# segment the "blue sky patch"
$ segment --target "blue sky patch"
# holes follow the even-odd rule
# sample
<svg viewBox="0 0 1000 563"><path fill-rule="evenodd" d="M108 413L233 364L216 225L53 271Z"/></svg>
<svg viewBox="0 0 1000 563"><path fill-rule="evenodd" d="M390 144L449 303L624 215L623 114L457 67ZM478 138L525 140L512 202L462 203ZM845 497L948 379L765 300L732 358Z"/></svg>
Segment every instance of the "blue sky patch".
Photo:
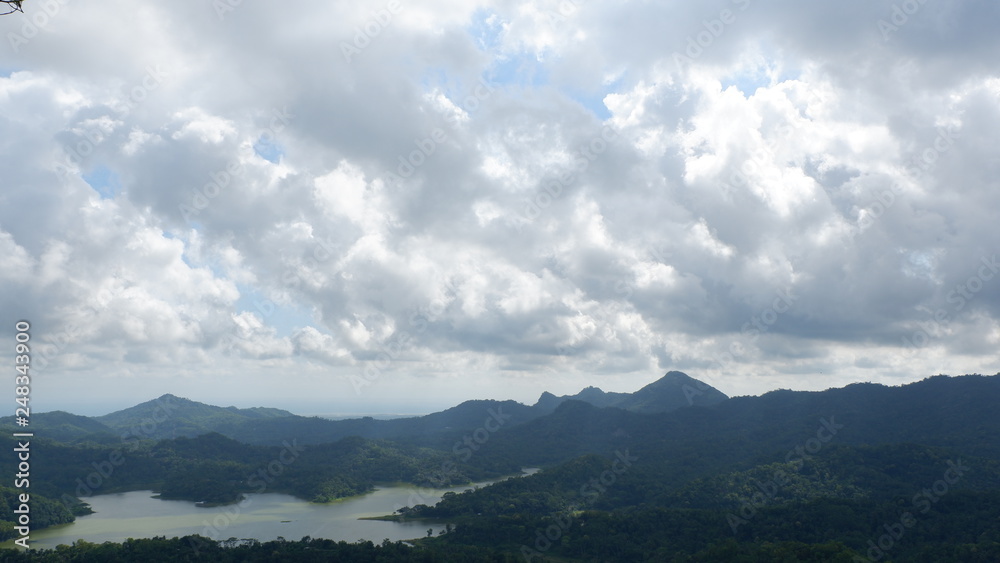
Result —
<svg viewBox="0 0 1000 563"><path fill-rule="evenodd" d="M499 16L490 10L483 9L479 9L474 12L470 25L466 27L466 30L473 39L479 49L488 52L497 49L501 42L501 35L503 31L502 21Z"/></svg>
<svg viewBox="0 0 1000 563"><path fill-rule="evenodd" d="M258 292L254 288L241 284L237 286L240 293L240 297L235 305L238 312L248 311L254 313L260 317L265 325L273 327L277 332L276 336L281 337L289 336L298 330L306 326L312 326L314 322L312 313L304 308L297 306L279 305Z"/></svg>
<svg viewBox="0 0 1000 563"><path fill-rule="evenodd" d="M255 153L262 158L273 163L279 163L281 157L285 154L282 146L274 141L273 135L261 135L253 146Z"/></svg>
<svg viewBox="0 0 1000 563"><path fill-rule="evenodd" d="M599 90L583 91L571 90L567 91L567 95L578 102L600 119L603 121L611 118L612 114L603 101L606 96L617 91L622 82L621 77L608 84L603 84Z"/></svg>
<svg viewBox="0 0 1000 563"><path fill-rule="evenodd" d="M98 165L91 171L82 175L82 178L100 195L102 199L112 199L118 195L122 190L122 186L118 174L103 165Z"/></svg>
<svg viewBox="0 0 1000 563"><path fill-rule="evenodd" d="M499 57L490 70L488 79L492 82L503 85L511 84L526 88L543 86L549 83L548 71L533 52L521 52L511 56Z"/></svg>
<svg viewBox="0 0 1000 563"><path fill-rule="evenodd" d="M730 87L734 86L743 93L744 96L748 98L755 94L756 90L761 87L765 87L770 85L770 78L762 73L742 73L727 77L721 81L722 90L724 91Z"/></svg>

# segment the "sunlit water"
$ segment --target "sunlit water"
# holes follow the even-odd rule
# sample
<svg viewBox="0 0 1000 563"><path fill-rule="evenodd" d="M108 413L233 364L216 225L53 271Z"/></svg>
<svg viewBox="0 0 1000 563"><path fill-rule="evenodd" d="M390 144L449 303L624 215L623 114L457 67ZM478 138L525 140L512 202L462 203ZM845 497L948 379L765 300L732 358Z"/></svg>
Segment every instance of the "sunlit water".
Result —
<svg viewBox="0 0 1000 563"><path fill-rule="evenodd" d="M205 508L195 506L193 502L155 499L151 491L139 491L95 496L84 499L96 513L79 517L72 523L34 531L30 535L30 546L38 548L52 548L59 544L71 544L79 538L94 543L119 542L129 538L170 537L198 534L218 540L252 538L265 541L283 537L289 540L298 540L305 536L349 541L368 540L378 543L387 538L392 541L426 537L429 527L435 535L444 527L444 523L372 521L358 518L386 515L403 506L418 504L435 504L446 491L460 492L487 482L446 489L429 489L391 486L378 488L373 493L328 504L312 504L289 495L273 493L249 494L243 502L234 505ZM13 547L12 540L2 546Z"/></svg>

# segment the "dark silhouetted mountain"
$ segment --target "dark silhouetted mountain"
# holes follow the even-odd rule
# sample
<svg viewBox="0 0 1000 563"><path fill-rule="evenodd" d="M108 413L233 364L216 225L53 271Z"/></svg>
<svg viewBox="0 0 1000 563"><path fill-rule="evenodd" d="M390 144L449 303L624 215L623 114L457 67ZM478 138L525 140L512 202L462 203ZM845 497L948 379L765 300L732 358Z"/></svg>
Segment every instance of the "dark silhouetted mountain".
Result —
<svg viewBox="0 0 1000 563"><path fill-rule="evenodd" d="M331 443L352 436L375 439L404 439L415 445L449 448L458 440L482 427L508 429L553 412L566 401L580 401L599 408L615 407L639 413L665 412L690 405L710 405L726 399L725 395L711 387L680 372L672 372L634 393L609 393L591 386L572 396L558 397L546 392L536 405L530 407L514 401L470 400L443 411L418 417L383 420L368 417L335 421L318 417L302 417L283 410L263 407L245 408L213 406L170 394L103 416L90 418L63 413L59 417L52 413L37 415L33 422L44 423L46 416L53 420L51 438L68 442L85 439L106 443L122 439L158 439L196 436L216 432L244 443L259 445L277 445L294 436L305 444ZM8 416L3 425L13 427L14 419ZM75 424L65 417L73 417Z"/></svg>
<svg viewBox="0 0 1000 563"><path fill-rule="evenodd" d="M641 414L615 409L601 409L579 401L566 401L553 413L498 433L471 462L491 466L502 461L520 466L550 465L586 454L603 454L627 448L644 459L643 465L682 481L726 467L735 472L760 464L778 461L795 448L815 445L817 433L839 445L872 445L907 443L958 450L966 455L1000 459L1000 411L995 406L1000 400L1000 376L971 375L958 377L937 376L899 387L867 383L816 392L774 391L759 397L735 397L705 408L679 409L665 413ZM829 427L838 428L831 439Z"/></svg>
<svg viewBox="0 0 1000 563"><path fill-rule="evenodd" d="M627 396L611 406L639 413L656 413L672 411L687 406L708 406L717 404L728 399L727 395L711 386L678 371L670 371L660 379Z"/></svg>
<svg viewBox="0 0 1000 563"><path fill-rule="evenodd" d="M520 424L537 417L539 413L533 409L515 401L471 400L443 411L422 416L387 420L381 420L368 417L335 421L316 417L291 417L266 419L218 429L219 432L243 442L255 444L277 444L293 435L306 444L330 443L351 436L378 439L399 439L406 438L414 444L448 447L456 440L461 439L463 435L482 427L505 428Z"/></svg>
<svg viewBox="0 0 1000 563"><path fill-rule="evenodd" d="M276 418L293 417L292 413L278 409L258 407L246 409L213 406L183 398L170 394L166 394L158 398L126 409L95 418L95 420L113 429L120 435L127 437L158 439L184 436L191 437L250 422Z"/></svg>
<svg viewBox="0 0 1000 563"><path fill-rule="evenodd" d="M577 396L629 406L630 410L545 394L533 408L511 401L469 401L448 410L421 417L383 421L368 418L339 421L294 416L283 411L213 407L171 396L108 415L119 428L177 432L214 425L230 431L152 442L127 441L119 445L65 444L34 437L45 453L45 470L32 475L32 491L58 498L81 490L81 476L122 459L99 485L101 492L154 488L165 497L229 503L260 487L249 479L278 460L285 465L267 489L321 502L370 491L378 483L405 482L420 486L492 478L532 465L543 467L536 475L508 480L467 493L445 495L437 507L410 507L405 516L457 519L461 525L440 540L514 548L560 521L571 530L545 554L581 560L601 553L601 560L644 561L800 560L846 561L870 548L865 543L896 527L903 509L919 520L893 552L893 560L996 561L994 556L971 558L969 554L1000 547L995 524L1000 514L1000 376L937 376L896 388L866 383L818 392L774 391L759 397L725 398L682 373L672 372L635 393L613 395L589 388ZM820 550L801 560L772 550L757 558L731 558L732 548L761 542L794 541L810 544L837 540L849 546ZM700 559L669 559L681 547L692 553L732 533L731 543ZM64 413L47 413L51 429L65 423L71 435L93 421ZM921 559L915 555L941 546L942 538L957 538L953 547ZM13 475L17 459L0 460L0 470ZM13 438L0 436L0 447L16 448ZM384 441L357 436L363 434L395 437ZM649 413L635 411L670 408L674 410Z"/></svg>
<svg viewBox="0 0 1000 563"><path fill-rule="evenodd" d="M728 398L725 394L710 386L679 371L671 371L658 380L633 393L606 392L596 387L588 387L575 395L558 397L548 392L543 393L534 406L538 410L547 414L553 412L562 402L570 400L581 401L600 408L613 407L639 413L654 413L667 412L687 406L707 406L716 404Z"/></svg>
<svg viewBox="0 0 1000 563"><path fill-rule="evenodd" d="M492 428L509 427L537 417L541 413L516 401L472 400L440 412L418 417L383 420L367 417L335 421L318 417L303 417L278 409L257 407L244 409L214 406L167 394L156 399L110 414L93 418L62 413L42 413L33 417L32 424L50 431L47 435L61 441L70 442L102 435L103 442L140 439L159 439L197 436L215 432L247 444L276 445L294 437L304 444L330 443L352 436L368 438L414 438L414 443L450 446L449 440L461 439L462 435L487 425ZM13 417L2 419L3 427L15 428Z"/></svg>

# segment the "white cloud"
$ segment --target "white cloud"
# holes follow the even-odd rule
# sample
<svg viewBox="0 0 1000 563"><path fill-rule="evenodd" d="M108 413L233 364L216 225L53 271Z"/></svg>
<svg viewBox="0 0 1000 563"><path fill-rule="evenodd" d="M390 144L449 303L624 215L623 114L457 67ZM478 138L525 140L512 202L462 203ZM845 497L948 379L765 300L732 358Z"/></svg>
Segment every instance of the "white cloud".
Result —
<svg viewBox="0 0 1000 563"><path fill-rule="evenodd" d="M220 15L210 5L179 11L167 4L114 2L98 12L68 3L36 37L0 54L0 153L10 155L0 193L2 309L38 325L52 379L76 390L69 378L98 377L120 382L135 394L120 406L146 399L149 388L201 397L238 388L243 401L294 405L302 393L345 397L342 401L412 400L420 392L461 400L483 392L530 401L550 385L564 392L590 384L635 389L668 369L683 369L732 393L761 392L775 387L822 388L858 380L900 382L939 372L996 371L1000 280L988 267L1000 244L996 227L1000 80L994 62L1000 38L987 24L1000 8L947 0L929 4L886 38L877 23L891 14L891 0L820 5L734 1L658 3L505 2L404 4L348 61L342 51L387 3L331 5L315 0L284 11L278 26L271 5L244 3ZM405 335L406 343L359 399L349 381ZM726 8L737 16L718 36L698 36ZM70 409L72 395L53 384L51 404ZM770 312L781 291L795 298L782 312ZM767 328L752 340L744 327L755 322ZM16 33L17 15L0 23ZM685 51L702 37L697 56ZM691 58L678 68L675 52Z"/></svg>

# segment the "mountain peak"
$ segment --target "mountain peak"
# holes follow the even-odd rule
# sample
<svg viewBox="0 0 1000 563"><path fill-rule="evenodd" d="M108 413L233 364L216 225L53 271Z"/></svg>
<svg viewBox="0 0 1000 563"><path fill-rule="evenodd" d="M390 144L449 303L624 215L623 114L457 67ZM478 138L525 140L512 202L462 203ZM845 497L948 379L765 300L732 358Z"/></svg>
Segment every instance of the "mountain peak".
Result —
<svg viewBox="0 0 1000 563"><path fill-rule="evenodd" d="M664 412L687 406L706 406L713 405L728 399L727 395L707 384L678 371L670 371L659 379L632 394L630 399L624 405L615 405L632 411L645 413L656 412Z"/></svg>
<svg viewBox="0 0 1000 563"><path fill-rule="evenodd" d="M669 384L674 385L679 384L684 385L684 384L700 386L706 386L706 384L694 378L683 372L673 370L675 371L669 371L656 381L649 385L658 385Z"/></svg>
<svg viewBox="0 0 1000 563"><path fill-rule="evenodd" d="M565 400L549 392L544 391L534 405L535 408L544 412L548 413L553 411Z"/></svg>
<svg viewBox="0 0 1000 563"><path fill-rule="evenodd" d="M293 416L292 413L278 409L257 407L248 409L241 409L234 407L218 407L167 393L156 398L125 409L113 412L94 419L118 432L123 432L148 438L168 438L180 436L196 436L208 430L227 425L231 426L251 420Z"/></svg>
<svg viewBox="0 0 1000 563"><path fill-rule="evenodd" d="M597 407L614 407L641 413L650 413L665 412L688 406L707 406L729 399L726 395L714 388L680 371L669 371L664 376L633 393L622 393L606 392L597 387L588 386L575 395L558 397L545 391L533 407L546 412L551 412L564 402L571 400L582 401Z"/></svg>
<svg viewBox="0 0 1000 563"><path fill-rule="evenodd" d="M683 372L673 370L666 373L660 380L667 379L683 379L687 380L692 379L689 375Z"/></svg>

